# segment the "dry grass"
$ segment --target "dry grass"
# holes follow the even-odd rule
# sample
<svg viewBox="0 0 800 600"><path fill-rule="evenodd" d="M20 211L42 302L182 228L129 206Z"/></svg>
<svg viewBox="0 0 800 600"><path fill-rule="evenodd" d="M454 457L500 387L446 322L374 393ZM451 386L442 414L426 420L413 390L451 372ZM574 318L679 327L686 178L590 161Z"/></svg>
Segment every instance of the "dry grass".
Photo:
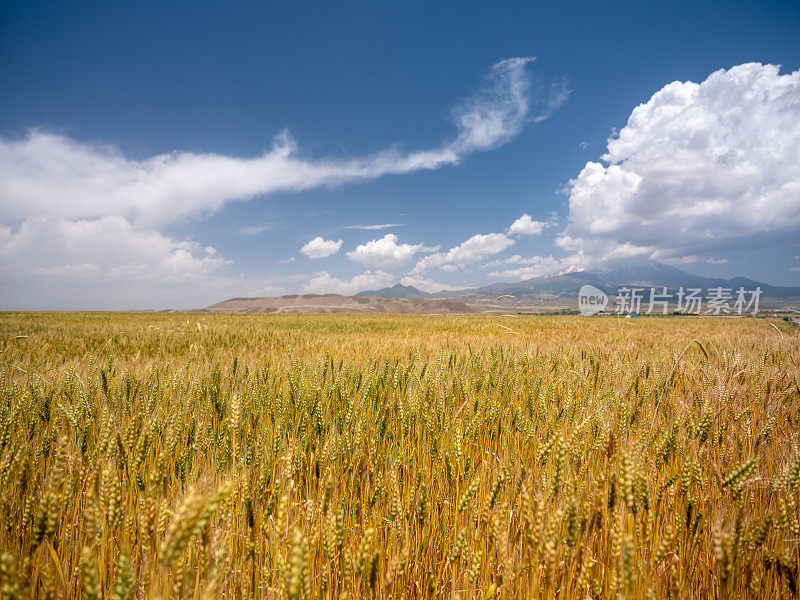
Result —
<svg viewBox="0 0 800 600"><path fill-rule="evenodd" d="M0 316L0 577L3 597L164 598L638 598L783 597L795 595L798 586L800 361L797 332L780 325L782 335L761 320L517 318L510 336L500 317L151 315L6 313Z"/></svg>

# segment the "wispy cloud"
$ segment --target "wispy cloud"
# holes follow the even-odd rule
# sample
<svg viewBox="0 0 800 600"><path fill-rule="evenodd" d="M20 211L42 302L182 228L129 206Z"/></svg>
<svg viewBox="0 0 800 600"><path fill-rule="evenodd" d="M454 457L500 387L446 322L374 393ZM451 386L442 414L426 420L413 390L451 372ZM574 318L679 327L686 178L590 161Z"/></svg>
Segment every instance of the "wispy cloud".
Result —
<svg viewBox="0 0 800 600"><path fill-rule="evenodd" d="M431 170L458 163L469 154L501 145L520 133L526 123L550 113L565 97L562 93L539 98L532 91L531 77L526 68L533 58L510 58L494 64L479 92L458 104L453 113L458 135L436 148L403 153L392 147L376 154L354 159L305 159L288 132L279 133L268 151L257 157L241 157L177 151L141 160L130 159L113 147L79 142L62 135L32 129L21 139L0 138L0 221L18 220L38 215L75 219L99 218L110 215L120 216L139 225L158 226L186 215L215 212L229 202L282 191L296 191L423 170ZM533 114L531 110L543 106L542 112Z"/></svg>
<svg viewBox="0 0 800 600"><path fill-rule="evenodd" d="M565 264L563 260L555 258L551 256L537 256L525 258L516 255L504 262L508 265L525 265L512 268L489 272L488 277L499 278L509 280L519 280L551 274L565 268Z"/></svg>
<svg viewBox="0 0 800 600"><path fill-rule="evenodd" d="M435 147L413 151L401 151L397 145L390 145L383 151L355 158L308 157L287 131L277 135L268 150L256 156L236 156L178 150L142 159L131 158L113 146L79 141L58 133L33 128L20 138L0 137L0 245L5 256L16 256L20 246L37 248L24 261L10 262L0 274L0 285L13 277L19 290L33 273L77 273L99 281L111 274L126 273L132 282L155 273L143 259L142 240L154 240L160 254L151 260L162 272L215 273L229 263L224 257L202 253L201 245L174 239L162 233L168 224L190 217L205 217L236 201L244 201L279 192L294 192L420 171L433 170L460 163L471 154L500 146L519 134L527 124L545 118L566 99L567 89L559 82L534 89L528 67L533 58L509 58L494 65L477 92L458 104L452 112L456 132ZM66 239L73 231L94 230L115 234L115 251L102 253L103 262L84 261L67 263L57 244L29 238L53 230ZM78 236L70 241L69 250L77 259L98 249L89 237ZM269 227L265 224L241 228L239 235L258 235ZM355 226L369 230L400 226L391 224Z"/></svg>
<svg viewBox="0 0 800 600"><path fill-rule="evenodd" d="M262 224L264 225L251 226L242 228L236 231L238 235L257 235L273 228L275 226L272 224Z"/></svg>
<svg viewBox="0 0 800 600"><path fill-rule="evenodd" d="M521 265L536 264L541 261L541 257L537 256L529 257L524 257L518 254L515 254L506 258L493 260L481 265L482 269L496 268L497 267L512 265Z"/></svg>
<svg viewBox="0 0 800 600"><path fill-rule="evenodd" d="M349 225L344 227L344 229L353 230L383 230L381 229L400 227L403 225L394 223L392 224L385 224L363 225Z"/></svg>

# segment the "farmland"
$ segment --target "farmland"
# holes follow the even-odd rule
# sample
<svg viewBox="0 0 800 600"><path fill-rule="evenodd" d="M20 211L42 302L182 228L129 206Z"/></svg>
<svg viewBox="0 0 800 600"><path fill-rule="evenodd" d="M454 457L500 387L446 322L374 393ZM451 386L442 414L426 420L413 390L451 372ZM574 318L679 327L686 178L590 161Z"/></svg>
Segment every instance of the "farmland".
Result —
<svg viewBox="0 0 800 600"><path fill-rule="evenodd" d="M0 315L0 574L3 598L527 598L724 598L793 596L798 584L800 461L800 337L794 325L755 319L716 319L370 315L239 315L84 313L5 313Z"/></svg>

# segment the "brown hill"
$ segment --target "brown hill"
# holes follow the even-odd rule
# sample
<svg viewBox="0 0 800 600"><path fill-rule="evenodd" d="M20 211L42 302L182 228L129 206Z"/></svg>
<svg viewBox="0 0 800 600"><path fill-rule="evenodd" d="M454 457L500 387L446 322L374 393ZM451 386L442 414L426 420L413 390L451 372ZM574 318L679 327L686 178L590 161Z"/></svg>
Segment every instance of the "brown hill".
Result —
<svg viewBox="0 0 800 600"><path fill-rule="evenodd" d="M391 313L414 314L465 314L478 312L460 300L413 298L387 298L372 296L345 296L334 294L307 294L254 298L234 298L209 306L203 312L249 313Z"/></svg>

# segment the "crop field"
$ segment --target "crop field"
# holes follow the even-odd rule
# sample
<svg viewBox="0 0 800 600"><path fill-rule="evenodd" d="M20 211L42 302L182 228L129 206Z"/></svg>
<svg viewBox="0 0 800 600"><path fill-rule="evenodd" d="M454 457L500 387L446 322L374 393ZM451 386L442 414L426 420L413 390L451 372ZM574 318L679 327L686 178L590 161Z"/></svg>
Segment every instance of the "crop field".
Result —
<svg viewBox="0 0 800 600"><path fill-rule="evenodd" d="M795 325L756 319L316 315L251 316L125 313L0 313L0 576L3 598L376 598L580 598L781 598L797 596L800 537L800 336Z"/></svg>

